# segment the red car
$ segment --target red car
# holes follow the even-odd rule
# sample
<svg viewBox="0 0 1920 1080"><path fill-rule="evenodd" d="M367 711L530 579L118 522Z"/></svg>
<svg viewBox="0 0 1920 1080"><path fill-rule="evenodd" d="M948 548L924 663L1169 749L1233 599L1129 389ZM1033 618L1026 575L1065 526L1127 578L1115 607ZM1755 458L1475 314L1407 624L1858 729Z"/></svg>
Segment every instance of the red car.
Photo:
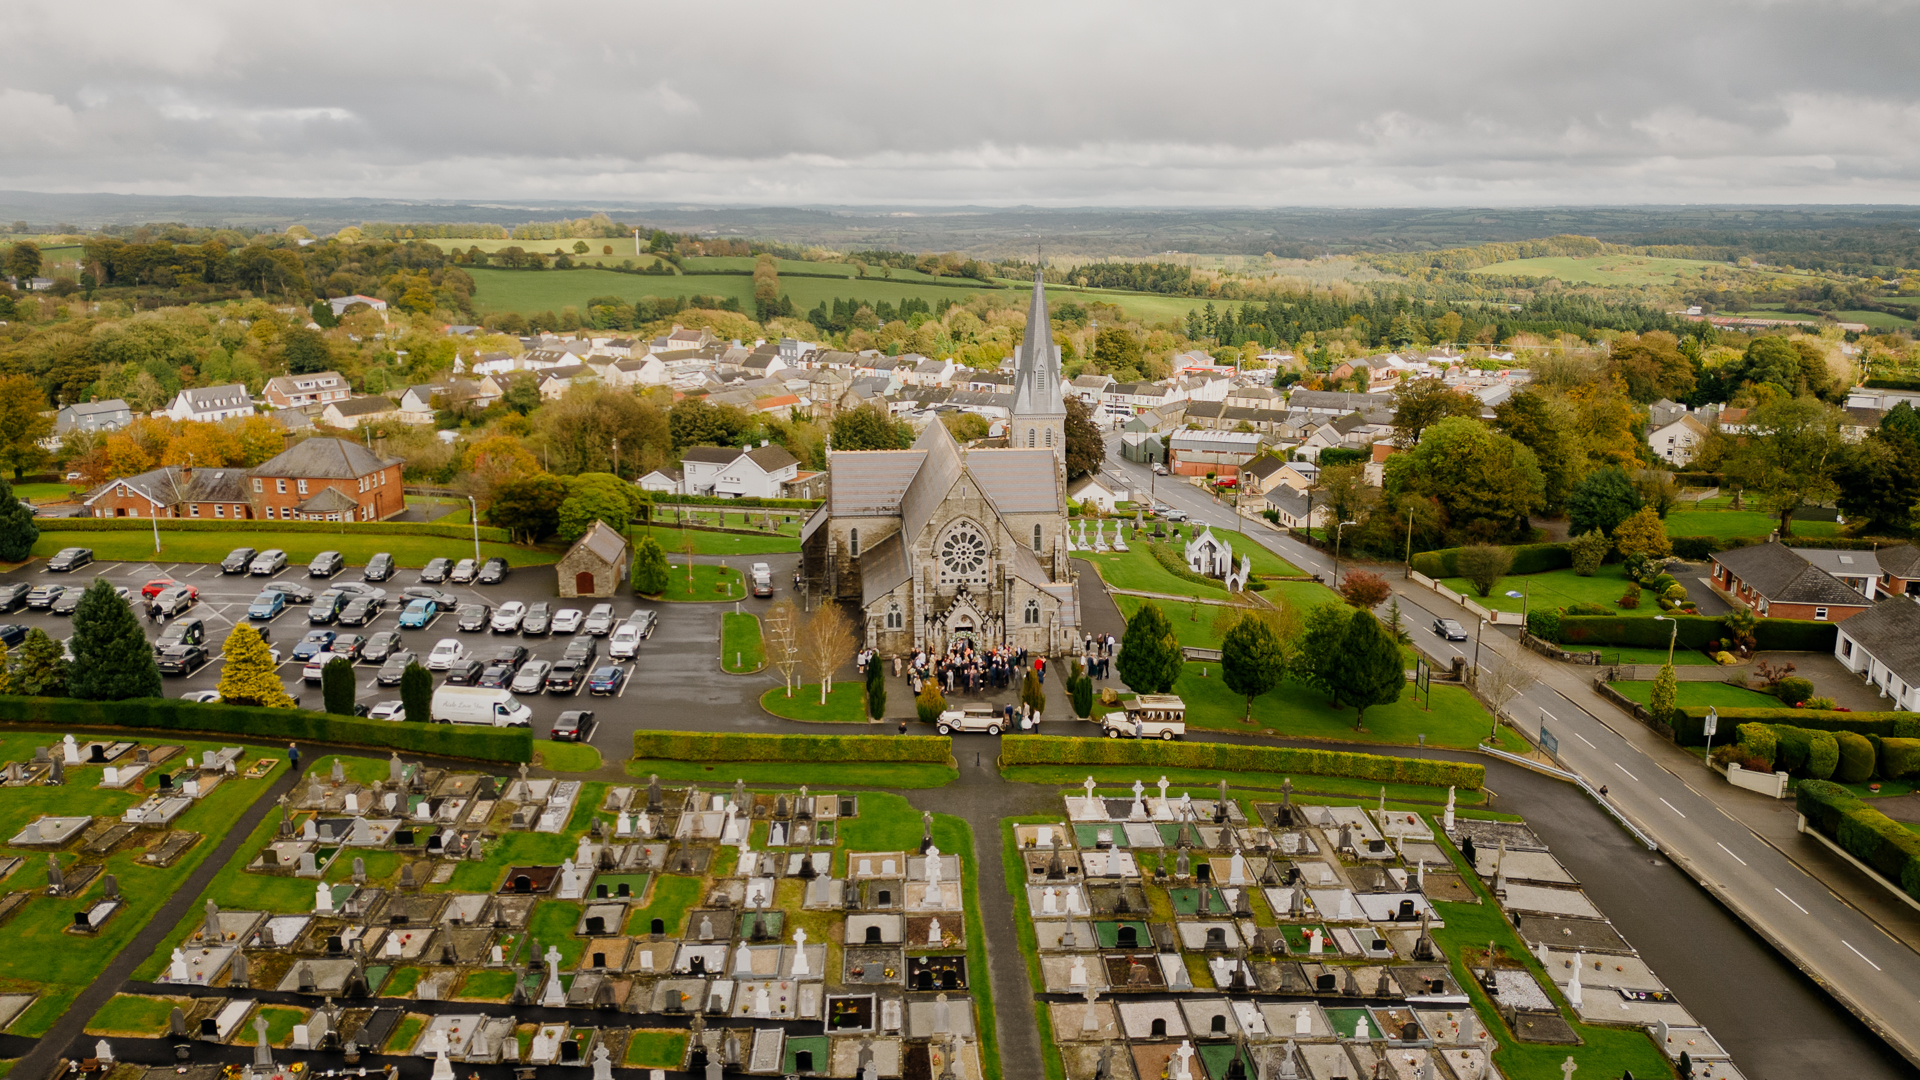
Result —
<svg viewBox="0 0 1920 1080"><path fill-rule="evenodd" d="M186 589L191 599L197 602L198 598L197 587L165 578L151 580L144 585L141 592L143 599L151 600L168 589L177 586Z"/></svg>

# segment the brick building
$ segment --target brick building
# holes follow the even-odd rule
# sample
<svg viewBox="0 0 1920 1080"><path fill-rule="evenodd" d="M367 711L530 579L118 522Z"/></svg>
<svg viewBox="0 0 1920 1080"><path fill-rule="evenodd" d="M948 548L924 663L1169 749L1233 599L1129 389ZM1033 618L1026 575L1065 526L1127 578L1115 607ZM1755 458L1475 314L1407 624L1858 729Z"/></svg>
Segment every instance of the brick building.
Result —
<svg viewBox="0 0 1920 1080"><path fill-rule="evenodd" d="M402 459L381 457L357 442L332 438L312 438L298 443L248 472L256 517L285 520L367 521L387 519L405 509L401 472Z"/></svg>
<svg viewBox="0 0 1920 1080"><path fill-rule="evenodd" d="M1871 608L1874 602L1785 545L1773 542L1714 554L1711 581L1714 590L1729 600L1747 607L1759 616L1764 617L1840 622Z"/></svg>
<svg viewBox="0 0 1920 1080"><path fill-rule="evenodd" d="M191 468L183 466L167 466L105 483L90 491L83 502L85 516L101 517L233 519L244 520L253 516L246 482L248 471L240 468Z"/></svg>

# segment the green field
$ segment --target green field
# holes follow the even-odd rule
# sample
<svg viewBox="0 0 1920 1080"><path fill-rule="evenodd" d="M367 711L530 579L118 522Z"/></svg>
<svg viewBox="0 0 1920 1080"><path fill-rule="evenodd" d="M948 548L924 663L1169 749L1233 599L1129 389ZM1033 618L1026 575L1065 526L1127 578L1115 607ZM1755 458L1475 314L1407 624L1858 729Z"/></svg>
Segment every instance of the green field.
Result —
<svg viewBox="0 0 1920 1080"><path fill-rule="evenodd" d="M1196 728L1264 731L1276 736L1389 744L1416 745L1423 733L1429 746L1474 747L1493 730L1491 718L1466 689L1452 686L1433 686L1429 712L1424 695L1418 701L1410 683L1397 702L1367 709L1364 731L1354 732L1355 710L1331 706L1325 694L1290 679L1254 701L1252 724L1243 723L1247 701L1227 688L1217 664L1188 662L1173 689L1187 704L1187 724ZM1527 747L1509 729L1499 731L1501 748L1522 751Z"/></svg>
<svg viewBox="0 0 1920 1080"><path fill-rule="evenodd" d="M635 538L649 534L670 554L684 552L686 543L691 540L695 555L753 555L797 552L801 549L797 536L775 535L746 535L697 530L682 530L663 527L637 529L631 534Z"/></svg>
<svg viewBox="0 0 1920 1080"><path fill-rule="evenodd" d="M1524 610L1565 607L1580 602L1599 604L1607 608L1609 614L1648 618L1664 614L1651 597L1643 592L1640 605L1633 609L1620 609L1616 603L1626 592L1629 584L1623 564L1603 565L1592 577L1581 577L1570 569L1501 578L1488 597L1481 597L1464 578L1446 578L1440 583L1469 597L1488 609L1518 613ZM1707 591L1706 586L1690 578L1678 579L1688 589L1689 597L1696 600ZM1512 598L1506 595L1509 591L1523 594Z"/></svg>
<svg viewBox="0 0 1920 1080"><path fill-rule="evenodd" d="M766 663L763 653L760 621L755 615L745 613L729 612L723 615L721 655L723 669L731 673L744 674L759 670Z"/></svg>
<svg viewBox="0 0 1920 1080"><path fill-rule="evenodd" d="M766 692L761 699L761 706L776 716L801 721L850 723L866 724L864 683L856 680L836 682L828 692L825 705L821 704L820 683L796 685L790 698L784 687L777 687Z"/></svg>
<svg viewBox="0 0 1920 1080"><path fill-rule="evenodd" d="M689 574L687 565L681 562L670 562L666 589L660 598L671 601L692 602L709 602L741 599L746 595L743 576L740 571L723 565L694 563Z"/></svg>
<svg viewBox="0 0 1920 1080"><path fill-rule="evenodd" d="M1682 707L1781 708L1781 702L1774 696L1721 682L1679 682L1676 686L1676 704ZM1610 687L1637 703L1645 705L1650 703L1653 685L1652 681L1620 681L1609 683Z"/></svg>
<svg viewBox="0 0 1920 1080"><path fill-rule="evenodd" d="M1874 329L1883 330L1912 330L1916 325L1914 321L1886 312L1863 310L1840 310L1832 313L1836 320L1863 323Z"/></svg>
<svg viewBox="0 0 1920 1080"><path fill-rule="evenodd" d="M1507 261L1478 268L1471 273L1486 275L1544 277L1557 278L1564 282L1610 286L1654 286L1671 285L1683 280L1700 278L1708 268L1727 269L1723 263L1626 255L1606 255L1589 257L1549 257Z"/></svg>
<svg viewBox="0 0 1920 1080"><path fill-rule="evenodd" d="M431 536L355 535L350 524L342 535L316 532L284 533L246 530L197 532L161 530L161 551L155 552L153 534L136 530L92 531L58 531L42 533L32 549L35 556L46 558L67 547L92 548L98 561L217 563L237 547L248 546L263 550L277 547L287 552L290 566L304 565L322 550L341 551L349 566L364 566L375 552L390 552L400 567L422 567L434 557L472 557L472 543ZM564 551L535 549L484 541L480 545L481 558L504 556L513 567L556 563Z"/></svg>
<svg viewBox="0 0 1920 1080"><path fill-rule="evenodd" d="M1765 538L1779 525L1775 515L1753 510L1687 510L1673 509L1664 520L1668 536L1712 536L1723 540L1741 538ZM1792 527L1796 535L1813 536L1836 536L1839 532L1838 522L1795 520Z"/></svg>

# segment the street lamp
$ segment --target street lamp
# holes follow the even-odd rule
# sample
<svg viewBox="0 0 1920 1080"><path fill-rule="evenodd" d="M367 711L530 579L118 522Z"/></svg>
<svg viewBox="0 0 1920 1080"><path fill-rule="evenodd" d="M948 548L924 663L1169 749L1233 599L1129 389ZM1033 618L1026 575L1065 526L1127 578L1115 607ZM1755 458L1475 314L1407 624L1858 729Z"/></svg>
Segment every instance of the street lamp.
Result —
<svg viewBox="0 0 1920 1080"><path fill-rule="evenodd" d="M1655 621L1666 621L1673 624L1670 634L1670 644L1667 665L1672 667L1675 647L1677 640L1677 634L1678 624L1676 619L1665 616L1655 616Z"/></svg>
<svg viewBox="0 0 1920 1080"><path fill-rule="evenodd" d="M470 508L470 519L473 531L474 557L476 564L481 561L480 544L477 529L477 502L473 496L469 496Z"/></svg>
<svg viewBox="0 0 1920 1080"><path fill-rule="evenodd" d="M1703 730L1706 741L1706 755L1705 762L1707 767L1711 770L1711 742L1713 737L1717 732L1717 723L1718 719L1717 708L1709 707L1703 723Z"/></svg>
<svg viewBox="0 0 1920 1080"><path fill-rule="evenodd" d="M1355 521L1342 521L1336 525L1336 544L1334 554L1334 586L1337 590L1339 583L1339 564L1341 540L1343 533L1344 527L1359 524Z"/></svg>
<svg viewBox="0 0 1920 1080"><path fill-rule="evenodd" d="M1473 670L1472 674L1477 684L1477 674L1479 667L1481 638L1488 621L1484 617L1479 620L1479 625L1476 632Z"/></svg>
<svg viewBox="0 0 1920 1080"><path fill-rule="evenodd" d="M1522 630L1525 631L1528 605L1528 596L1526 592L1509 590L1504 593L1509 598L1519 598L1523 600L1522 621Z"/></svg>

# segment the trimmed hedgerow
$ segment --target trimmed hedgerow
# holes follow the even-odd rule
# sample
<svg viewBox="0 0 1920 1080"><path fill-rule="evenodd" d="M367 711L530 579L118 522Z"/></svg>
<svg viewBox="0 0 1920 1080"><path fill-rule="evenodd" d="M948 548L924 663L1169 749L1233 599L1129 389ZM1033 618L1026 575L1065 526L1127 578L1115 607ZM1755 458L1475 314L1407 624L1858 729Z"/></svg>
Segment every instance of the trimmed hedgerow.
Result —
<svg viewBox="0 0 1920 1080"><path fill-rule="evenodd" d="M1778 742L1770 726L1762 723L1741 723L1735 729L1735 740L1746 759L1763 761L1769 769L1773 768L1778 751Z"/></svg>
<svg viewBox="0 0 1920 1080"><path fill-rule="evenodd" d="M1051 737L1002 740L1000 761L1004 765L1037 764L1070 765L1133 765L1247 772L1345 777L1373 781L1480 789L1484 782L1485 767L1477 764L1309 749L1229 744Z"/></svg>
<svg viewBox="0 0 1920 1080"><path fill-rule="evenodd" d="M703 733L645 730L633 733L634 757L643 759L732 762L900 762L950 764L952 739L944 736L786 735L734 733Z"/></svg>
<svg viewBox="0 0 1920 1080"><path fill-rule="evenodd" d="M1843 849L1893 882L1911 896L1920 897L1920 836L1902 826L1837 784L1809 779L1797 785L1795 796L1796 810L1819 832L1832 839Z"/></svg>
<svg viewBox="0 0 1920 1080"><path fill-rule="evenodd" d="M158 521L159 531L263 533L342 533L341 523L255 519L230 520L162 518ZM474 526L411 522L359 522L345 531L355 535L388 535L425 536L469 540L474 536ZM152 531L154 519L71 517L67 518L40 518L36 522L42 532ZM507 529L480 525L478 534L481 541L509 543L513 540Z"/></svg>
<svg viewBox="0 0 1920 1080"><path fill-rule="evenodd" d="M1723 638L1727 632L1720 617L1669 615L1672 622L1659 622L1645 617L1562 615L1562 645L1664 648L1678 623L1677 645L1690 649L1704 649L1709 642ZM1761 619L1755 629L1757 647L1762 650L1831 653L1836 639L1836 623L1779 619Z"/></svg>
<svg viewBox="0 0 1920 1080"><path fill-rule="evenodd" d="M1513 563L1507 574L1512 575L1533 574L1572 567L1572 556L1567 543L1550 543L1513 546L1507 549L1513 555ZM1457 561L1462 548L1446 548L1419 553L1413 557L1411 564L1413 570L1434 579L1459 577Z"/></svg>
<svg viewBox="0 0 1920 1080"><path fill-rule="evenodd" d="M1750 721L1783 724L1807 729L1833 732L1848 731L1871 737L1909 739L1920 739L1920 715L1908 712L1845 712L1788 708L1720 707L1718 711L1722 732L1730 725ZM1688 706L1677 710L1673 717L1676 741L1682 745L1701 745L1706 741L1702 729L1707 708L1697 706Z"/></svg>
<svg viewBox="0 0 1920 1080"><path fill-rule="evenodd" d="M1878 739L1878 766L1881 776L1888 779L1901 779L1920 774L1920 738L1906 738L1891 737Z"/></svg>
<svg viewBox="0 0 1920 1080"><path fill-rule="evenodd" d="M1839 762L1834 774L1834 779L1841 783L1852 784L1864 783L1874 775L1876 760L1876 747L1865 736L1851 732L1838 732L1833 735L1838 746Z"/></svg>

